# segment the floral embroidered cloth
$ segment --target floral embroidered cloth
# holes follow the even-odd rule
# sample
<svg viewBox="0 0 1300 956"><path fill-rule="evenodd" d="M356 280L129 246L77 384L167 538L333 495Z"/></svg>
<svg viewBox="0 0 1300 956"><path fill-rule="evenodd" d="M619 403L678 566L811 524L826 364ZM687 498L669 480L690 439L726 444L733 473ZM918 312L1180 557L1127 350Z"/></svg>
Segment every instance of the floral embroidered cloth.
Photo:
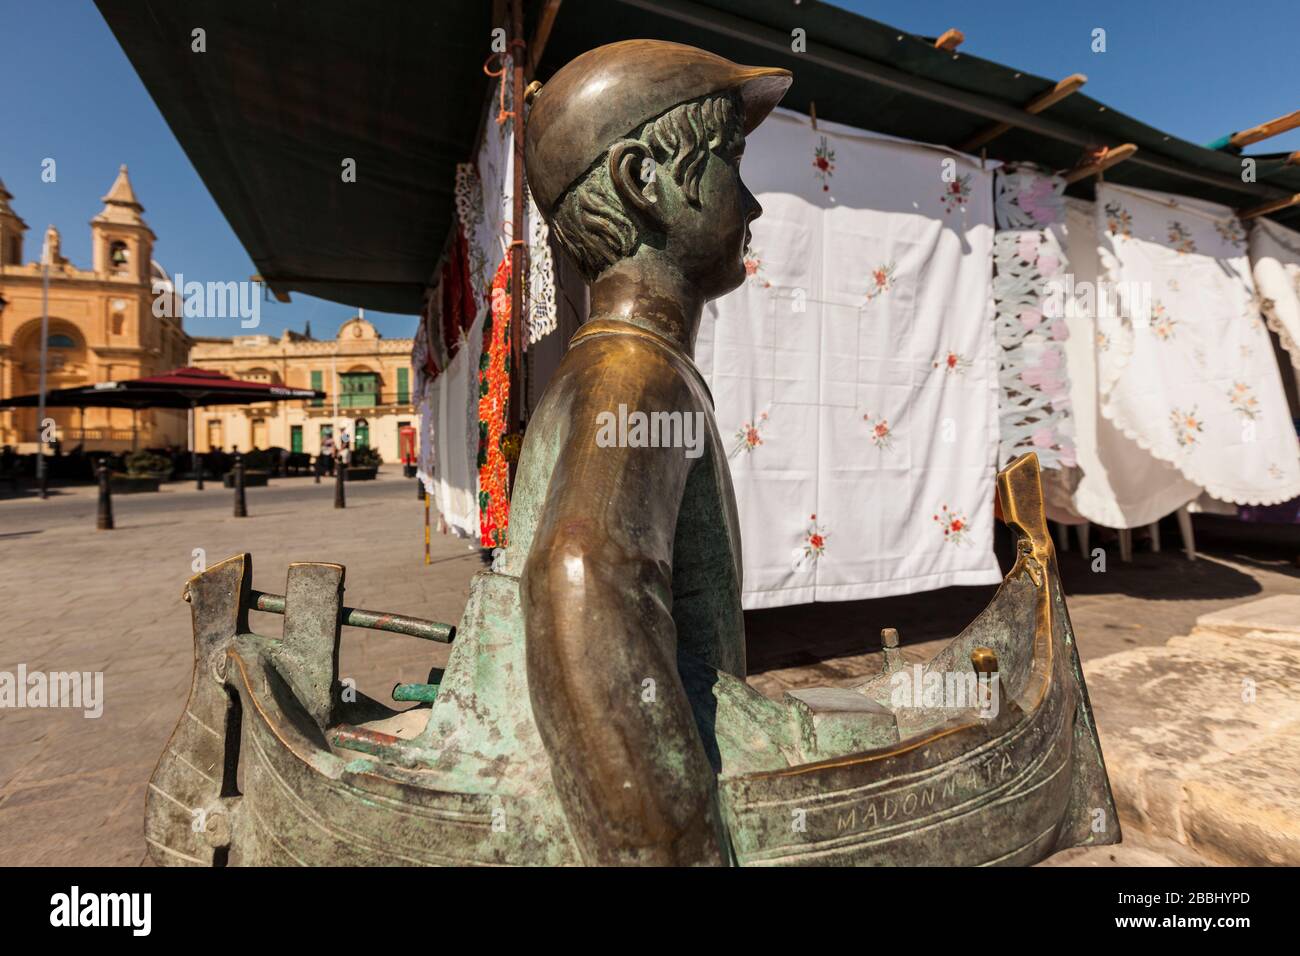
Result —
<svg viewBox="0 0 1300 956"><path fill-rule="evenodd" d="M1068 280L1062 305L1069 334L1064 341L1069 376L1070 403L1075 435L1077 467L1044 475L1044 492L1049 518L1071 524L1090 521L1109 528L1131 528L1150 524L1200 495L1200 487L1186 479L1173 465L1161 461L1124 434L1100 413L1101 397L1098 387L1098 356L1111 348L1110 336L1100 331L1098 313L1115 307L1101 285L1094 203L1068 198L1066 215Z"/></svg>
<svg viewBox="0 0 1300 956"><path fill-rule="evenodd" d="M1254 221L1250 237L1250 254L1254 277L1261 300L1262 311L1269 326L1277 335L1296 370L1300 373L1300 233L1263 218Z"/></svg>
<svg viewBox="0 0 1300 956"><path fill-rule="evenodd" d="M491 289L490 310L483 324L482 345L477 374L478 414L478 443L476 461L478 472L478 500L480 519L480 540L484 548L505 547L509 508L508 465L501 447L501 438L506 432L510 401L511 340L511 277L510 260L507 256L499 265Z"/></svg>
<svg viewBox="0 0 1300 956"><path fill-rule="evenodd" d="M1001 443L998 462L1001 466L1032 450L1045 470L1076 465L1069 397L1069 379L1064 345L1069 332L1061 306L1061 283L1069 268L1063 251L1065 212L1063 179L1026 168L1001 167L995 174L994 292L996 332L1000 352L999 370Z"/></svg>
<svg viewBox="0 0 1300 956"><path fill-rule="evenodd" d="M741 173L766 210L754 224L745 285L707 307L697 343L698 363L713 392L719 429L730 444L729 455L742 529L746 608L901 594L956 584L990 584L1001 578L992 550L994 479L998 441L996 359L991 293L993 222L991 175L965 156L824 122L814 132L805 116L779 109L750 136Z"/></svg>
<svg viewBox="0 0 1300 956"><path fill-rule="evenodd" d="M1274 354L1256 296L1247 255L1246 232L1229 207L1179 196L1100 183L1096 203L1102 269L1122 306L1117 316L1099 317L1099 332L1109 344L1097 352L1101 413L1128 437L1218 499L1237 504L1272 504L1300 495L1300 454Z"/></svg>

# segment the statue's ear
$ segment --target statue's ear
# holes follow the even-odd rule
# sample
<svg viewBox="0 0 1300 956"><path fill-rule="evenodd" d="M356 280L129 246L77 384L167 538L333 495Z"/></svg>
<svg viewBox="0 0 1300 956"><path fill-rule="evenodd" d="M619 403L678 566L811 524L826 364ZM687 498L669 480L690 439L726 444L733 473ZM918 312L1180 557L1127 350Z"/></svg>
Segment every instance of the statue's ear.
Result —
<svg viewBox="0 0 1300 956"><path fill-rule="evenodd" d="M652 152L647 145L637 140L625 139L616 143L610 148L608 156L608 169L612 183L621 200L627 205L649 219L656 225L662 225L662 213L657 203L659 198L658 169Z"/></svg>

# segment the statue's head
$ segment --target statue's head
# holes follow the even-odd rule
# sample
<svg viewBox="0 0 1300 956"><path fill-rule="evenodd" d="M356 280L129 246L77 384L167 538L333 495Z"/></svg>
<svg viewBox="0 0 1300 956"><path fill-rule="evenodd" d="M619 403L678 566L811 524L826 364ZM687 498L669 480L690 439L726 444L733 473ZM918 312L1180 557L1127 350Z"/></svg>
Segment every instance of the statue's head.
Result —
<svg viewBox="0 0 1300 956"><path fill-rule="evenodd" d="M784 69L744 67L696 48L662 41L631 40L594 49L569 62L535 95L524 144L527 172L534 199L558 241L590 282L646 245L657 250L708 299L736 288L744 279L743 252L748 240L748 225L762 210L741 180L738 168L746 137L778 102L792 80Z"/></svg>

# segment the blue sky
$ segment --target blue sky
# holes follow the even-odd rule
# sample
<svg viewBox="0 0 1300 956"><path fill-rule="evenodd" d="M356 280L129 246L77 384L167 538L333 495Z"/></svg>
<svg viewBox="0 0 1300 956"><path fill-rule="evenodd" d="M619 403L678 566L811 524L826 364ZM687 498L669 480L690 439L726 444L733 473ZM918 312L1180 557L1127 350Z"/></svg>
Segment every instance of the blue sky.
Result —
<svg viewBox="0 0 1300 956"><path fill-rule="evenodd" d="M147 220L159 238L154 256L169 270L200 280L244 279L256 271L90 0L0 0L0 174L30 229L25 257L35 259L44 227L52 221L62 232L64 254L83 267L90 264L88 220L97 212L120 163L127 163ZM1100 0L1086 4L1004 2L979 4L942 0L844 0L840 5L910 32L935 35L952 26L966 33L963 51L1048 77L1087 73L1089 95L1167 132L1201 143L1300 108L1300 84L1294 76L1295 38L1300 35L1300 1L1264 0L1233 4L1203 0ZM294 293L292 304L263 303L261 331L275 333L310 322L316 336L331 335L353 310ZM416 319L369 312L382 334L391 337L411 335ZM231 335L230 320L188 320L187 329L197 335ZM1300 149L1300 130L1264 143L1259 150ZM40 182L41 161L48 156L58 160L58 182ZM1090 50L1092 29L1107 30L1107 52L1097 55Z"/></svg>

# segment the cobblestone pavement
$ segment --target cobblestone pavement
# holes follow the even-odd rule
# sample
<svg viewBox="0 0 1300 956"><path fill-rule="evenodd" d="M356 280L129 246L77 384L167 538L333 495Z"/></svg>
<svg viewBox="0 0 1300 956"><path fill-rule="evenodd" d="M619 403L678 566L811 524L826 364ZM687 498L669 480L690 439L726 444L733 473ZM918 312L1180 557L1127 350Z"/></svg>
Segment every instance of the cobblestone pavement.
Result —
<svg viewBox="0 0 1300 956"><path fill-rule="evenodd" d="M282 593L289 561L330 560L347 565L347 604L455 622L464 606L471 576L482 567L478 552L456 538L433 534L431 565L423 565L423 510L412 482L386 467L379 481L348 485L348 508L334 510L332 485L297 477L246 491L250 518L233 518L231 491L168 485L158 494L115 497L116 530L95 532L95 492L89 488L59 489L44 503L31 496L0 500L0 671L103 671L105 707L97 720L68 709L0 709L0 865L138 865L146 859L142 823L146 782L183 705L192 674L190 611L179 595L201 548L209 565L243 550L254 555L254 587ZM1108 572L1095 574L1079 555L1066 554L1061 562L1084 661L1137 645L1154 645L1188 631L1199 614L1254 597L1300 591L1300 574L1290 562L1296 546L1203 541L1209 554L1192 563L1172 549L1161 554L1139 553L1131 565L1120 565L1112 551ZM924 659L979 612L993 589L957 588L900 598L748 613L751 684L772 697L790 688L848 683L880 668L878 630L898 626L910 657ZM383 700L397 681L423 681L430 667L444 663L447 650L415 639L348 628L344 632L340 671L370 695ZM277 634L280 618L255 612L251 625L263 633ZM1168 859L1156 849L1134 858L1145 862ZM1109 853L1084 863L1121 863Z"/></svg>

